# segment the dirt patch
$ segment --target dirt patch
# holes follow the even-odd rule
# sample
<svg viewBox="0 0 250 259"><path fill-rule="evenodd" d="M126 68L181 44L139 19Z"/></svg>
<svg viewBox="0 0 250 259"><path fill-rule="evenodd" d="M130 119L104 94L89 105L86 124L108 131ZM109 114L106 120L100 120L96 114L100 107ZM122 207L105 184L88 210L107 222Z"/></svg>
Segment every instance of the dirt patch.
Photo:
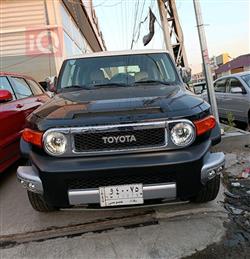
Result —
<svg viewBox="0 0 250 259"><path fill-rule="evenodd" d="M185 258L199 259L210 258L208 259L219 258L249 258L250 252L250 152L238 152L236 153L226 154L227 163L226 164L226 169L222 177L222 180L227 190L224 194L226 196L223 204L228 213L228 220L224 222L224 226L226 229L226 234L220 242L209 246L205 249Z"/></svg>

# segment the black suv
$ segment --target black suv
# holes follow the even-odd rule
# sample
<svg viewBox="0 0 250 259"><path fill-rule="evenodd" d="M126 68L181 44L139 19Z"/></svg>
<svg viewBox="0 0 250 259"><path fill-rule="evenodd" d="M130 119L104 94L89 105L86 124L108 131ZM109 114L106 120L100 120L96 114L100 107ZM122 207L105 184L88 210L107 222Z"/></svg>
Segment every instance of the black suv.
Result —
<svg viewBox="0 0 250 259"><path fill-rule="evenodd" d="M55 96L29 116L21 141L21 153L30 160L27 166L20 166L17 171L17 177L28 192L28 196L33 208L39 211L47 211L78 206L101 207L144 205L180 200L190 200L198 202L206 202L216 198L220 184L220 173L224 166L224 153L210 153L210 148L221 140L219 127L212 115L208 104L185 89L184 83L168 53L164 51L127 51L125 52L107 52L88 54L81 57L65 60L63 64L54 90Z"/></svg>

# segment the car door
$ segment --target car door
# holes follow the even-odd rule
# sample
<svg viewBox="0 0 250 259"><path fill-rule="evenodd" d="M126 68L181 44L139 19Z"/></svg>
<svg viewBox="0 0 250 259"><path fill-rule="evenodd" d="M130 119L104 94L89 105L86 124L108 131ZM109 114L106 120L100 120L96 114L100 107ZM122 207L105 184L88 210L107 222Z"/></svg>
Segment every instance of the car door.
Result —
<svg viewBox="0 0 250 259"><path fill-rule="evenodd" d="M49 98L48 94L44 91L42 87L35 81L31 79L26 79L26 81L29 85L32 91L34 96L35 96L34 100L37 105L39 106L47 101Z"/></svg>
<svg viewBox="0 0 250 259"><path fill-rule="evenodd" d="M23 128L24 120L25 120L24 115L19 105L19 100L17 100L16 96L10 82L10 78L6 76L0 76L0 89L7 90L11 92L13 98L12 101L7 102L3 103L0 103L0 172L2 171L19 157L19 140L21 132Z"/></svg>
<svg viewBox="0 0 250 259"><path fill-rule="evenodd" d="M29 85L23 77L19 77L13 76L11 78L13 88L18 101L18 104L19 108L23 113L25 118L37 108L41 105L41 102L37 101L37 98L32 91L30 86Z"/></svg>
<svg viewBox="0 0 250 259"><path fill-rule="evenodd" d="M230 77L229 80L227 88L227 92L226 92L224 100L225 106L227 113L231 112L234 116L235 120L244 122L248 122L248 118L249 100L246 94L247 92L245 88L238 78L234 77ZM242 93L236 93L232 90L239 87L242 89Z"/></svg>
<svg viewBox="0 0 250 259"><path fill-rule="evenodd" d="M227 79L225 78L217 80L214 84L214 88L217 104L219 116L221 118L226 118L226 114L227 114L224 100L226 91Z"/></svg>

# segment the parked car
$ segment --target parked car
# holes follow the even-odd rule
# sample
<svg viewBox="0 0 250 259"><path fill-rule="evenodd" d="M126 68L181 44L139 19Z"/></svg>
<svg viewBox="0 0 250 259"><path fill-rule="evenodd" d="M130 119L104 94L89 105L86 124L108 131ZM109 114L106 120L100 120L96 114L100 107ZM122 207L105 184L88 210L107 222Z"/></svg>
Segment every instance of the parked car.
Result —
<svg viewBox="0 0 250 259"><path fill-rule="evenodd" d="M30 160L30 166L20 166L17 171L17 176L23 186L27 189L30 202L35 210L46 212L61 208L68 208L78 206L92 206L103 207L144 205L176 200L191 200L197 202L206 202L216 198L220 184L220 174L224 165L224 153L211 153L210 148L221 140L220 128L211 113L209 104L186 89L182 80L168 52L153 50L142 51L107 52L87 54L77 58L67 59L63 64L56 85L56 95L46 104L39 108L28 118L29 126L24 130L21 141L22 155Z"/></svg>
<svg viewBox="0 0 250 259"><path fill-rule="evenodd" d="M244 72L240 73L224 76L218 79L214 83L214 87L217 103L219 115L221 119L228 119L229 114L232 114L236 123L244 123L249 131L250 127L250 72ZM203 96L207 99L207 93Z"/></svg>
<svg viewBox="0 0 250 259"><path fill-rule="evenodd" d="M17 74L10 73L0 72L0 173L2 172L13 163L20 157L20 152L19 145L20 137L25 126L25 121L26 117L38 107L50 98L47 95L38 83L31 77Z"/></svg>

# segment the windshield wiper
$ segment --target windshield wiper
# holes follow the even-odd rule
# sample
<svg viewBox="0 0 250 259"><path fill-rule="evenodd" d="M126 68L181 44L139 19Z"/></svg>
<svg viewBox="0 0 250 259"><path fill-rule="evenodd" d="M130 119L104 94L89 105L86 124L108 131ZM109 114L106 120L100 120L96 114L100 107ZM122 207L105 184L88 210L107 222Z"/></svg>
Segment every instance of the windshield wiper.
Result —
<svg viewBox="0 0 250 259"><path fill-rule="evenodd" d="M81 90L90 90L94 88L86 85L69 85L71 86L67 86L60 89L60 91L62 91L66 89Z"/></svg>
<svg viewBox="0 0 250 259"><path fill-rule="evenodd" d="M110 87L116 86L121 87L128 87L132 86L132 85L124 83L105 83L101 84L96 84L92 85L95 87L93 88Z"/></svg>
<svg viewBox="0 0 250 259"><path fill-rule="evenodd" d="M133 84L151 84L149 83L157 84L170 85L170 83L165 81L157 80L145 80L141 81L137 81Z"/></svg>

